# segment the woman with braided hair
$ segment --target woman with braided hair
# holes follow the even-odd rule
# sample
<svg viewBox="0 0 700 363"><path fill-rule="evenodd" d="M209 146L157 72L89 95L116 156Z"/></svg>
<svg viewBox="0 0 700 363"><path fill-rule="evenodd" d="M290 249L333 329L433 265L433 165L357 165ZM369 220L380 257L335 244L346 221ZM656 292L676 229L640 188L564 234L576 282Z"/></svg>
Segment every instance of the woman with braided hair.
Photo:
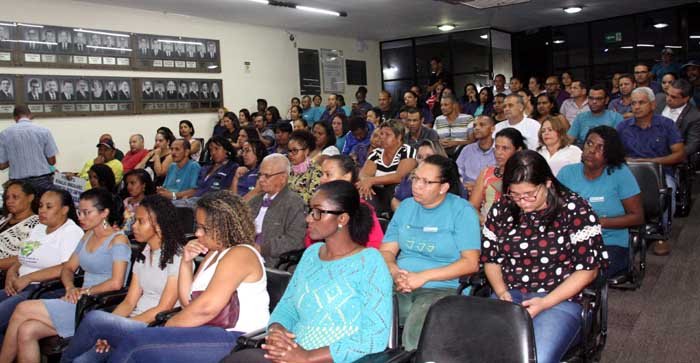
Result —
<svg viewBox="0 0 700 363"><path fill-rule="evenodd" d="M181 362L218 362L230 352L241 334L266 327L269 317L269 297L267 291L267 281L262 257L254 247L255 229L249 208L240 197L227 189L206 194L196 204L196 239L189 242L184 248L178 276L178 293L183 309L169 320L163 328L140 329L125 336L110 357L110 362L154 361ZM196 272L193 267L193 259L200 254L206 255Z"/></svg>

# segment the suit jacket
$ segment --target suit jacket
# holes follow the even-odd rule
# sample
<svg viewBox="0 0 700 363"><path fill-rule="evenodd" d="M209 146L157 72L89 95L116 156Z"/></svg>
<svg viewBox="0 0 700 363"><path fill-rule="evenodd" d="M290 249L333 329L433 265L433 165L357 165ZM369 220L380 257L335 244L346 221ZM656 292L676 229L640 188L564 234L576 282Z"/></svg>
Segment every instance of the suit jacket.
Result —
<svg viewBox="0 0 700 363"><path fill-rule="evenodd" d="M169 99L177 99L178 97L178 93L176 92L166 92L166 98Z"/></svg>
<svg viewBox="0 0 700 363"><path fill-rule="evenodd" d="M105 91L104 94L106 100L117 100L117 92L115 91L116 92Z"/></svg>
<svg viewBox="0 0 700 363"><path fill-rule="evenodd" d="M74 100L75 97L74 96L72 93L68 93L62 92L60 95L61 99L65 101L69 101Z"/></svg>
<svg viewBox="0 0 700 363"><path fill-rule="evenodd" d="M676 122L678 128L684 141L686 155L690 157L691 156L700 150L700 111L690 103L688 103L679 116ZM666 105L666 98L665 94L656 95L656 114L661 115Z"/></svg>
<svg viewBox="0 0 700 363"><path fill-rule="evenodd" d="M152 99L154 98L154 94L153 92L149 92L143 91L142 94L142 98L145 99Z"/></svg>
<svg viewBox="0 0 700 363"><path fill-rule="evenodd" d="M4 100L2 101L9 100L13 100L14 98L13 94L11 93L5 93L4 91L0 91L0 100Z"/></svg>
<svg viewBox="0 0 700 363"><path fill-rule="evenodd" d="M130 98L130 94L126 94L125 92L120 90L118 94L118 99L121 100L129 100Z"/></svg>
<svg viewBox="0 0 700 363"><path fill-rule="evenodd" d="M272 268L278 262L280 254L293 250L304 248L304 240L307 225L305 221L305 205L302 198L296 193L290 190L287 185L283 190L279 192L272 202L266 213L263 221L262 232L264 240L261 246L262 255L265 259L265 265ZM248 202L252 214L252 218L255 219L260 210L264 195L257 195Z"/></svg>
<svg viewBox="0 0 700 363"><path fill-rule="evenodd" d="M197 99L199 98L199 94L196 92L189 92L188 97L189 95L189 99Z"/></svg>
<svg viewBox="0 0 700 363"><path fill-rule="evenodd" d="M51 101L51 95L50 91L45 91L44 94L44 99L48 101ZM59 100L59 94L58 92L54 92L54 99L52 100L56 101Z"/></svg>
<svg viewBox="0 0 700 363"><path fill-rule="evenodd" d="M165 94L166 93L157 91L155 92L154 93L154 99L158 99L161 100L165 99Z"/></svg>
<svg viewBox="0 0 700 363"><path fill-rule="evenodd" d="M75 96L77 100L89 100L90 98L88 92L82 93L79 91L77 92L76 92Z"/></svg>
<svg viewBox="0 0 700 363"><path fill-rule="evenodd" d="M35 98L32 92L28 92L27 95L27 100L32 101L37 101L42 99L42 97L41 93L38 93Z"/></svg>

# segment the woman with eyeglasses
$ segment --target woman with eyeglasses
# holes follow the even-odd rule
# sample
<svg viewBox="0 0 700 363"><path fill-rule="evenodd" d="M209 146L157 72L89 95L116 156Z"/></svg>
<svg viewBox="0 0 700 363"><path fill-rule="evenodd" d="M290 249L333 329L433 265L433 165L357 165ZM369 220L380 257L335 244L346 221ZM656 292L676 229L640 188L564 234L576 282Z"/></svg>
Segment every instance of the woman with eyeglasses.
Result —
<svg viewBox="0 0 700 363"><path fill-rule="evenodd" d="M120 225L122 220L121 202L117 202L111 193L101 188L94 188L81 194L77 213L80 224L85 233L70 257L63 265L60 275L61 282L65 288L65 295L59 299L28 300L19 304L13 313L6 331L0 354L0 362L40 362L39 339L51 336L72 337L75 331L76 304L82 295L97 294L121 289L125 282L131 255L131 251L128 240L122 231L114 232L112 225ZM82 288L75 287L74 276L79 267L85 271Z"/></svg>
<svg viewBox="0 0 700 363"><path fill-rule="evenodd" d="M490 210L483 229L481 262L494 292L492 297L522 305L532 318L537 349L537 361L545 363L559 362L572 343L576 342L581 330L581 291L594 281L600 268L605 265L601 227L597 216L585 200L565 187L555 178L543 157L531 149L517 152L506 164L503 179L504 198L497 201Z"/></svg>
<svg viewBox="0 0 700 363"><path fill-rule="evenodd" d="M392 211L396 211L402 201L413 196L412 193L412 174L409 174L402 179L401 183L397 186L392 199L391 204ZM447 157L445 150L441 145L430 140L423 140L417 148L416 156L416 160L419 164L428 157L432 155L439 155ZM459 195L467 199L467 193L462 184L460 183Z"/></svg>
<svg viewBox="0 0 700 363"><path fill-rule="evenodd" d="M195 216L197 228L195 234L198 239L189 241L183 249L177 280L177 290L182 309L166 322L164 327L139 329L126 334L111 354L109 362L157 362L188 363L192 362L209 363L219 362L232 350L239 335L264 328L269 319L269 296L267 290L267 278L263 258L254 246L255 228L249 207L240 197L226 189L207 194L197 201ZM205 255L204 260L195 271L194 259L201 254Z"/></svg>
<svg viewBox="0 0 700 363"><path fill-rule="evenodd" d="M19 254L6 273L4 288L0 293L0 339L2 339L12 314L18 304L28 299L33 293L39 289L41 282L59 278L63 263L68 260L71 254L84 234L82 229L77 224L77 215L71 195L65 190L50 188L42 194L39 204L38 224L31 231L29 236L19 243ZM61 297L63 291L56 291L53 297Z"/></svg>
<svg viewBox="0 0 700 363"><path fill-rule="evenodd" d="M636 179L626 164L624 147L616 130L608 126L599 126L590 130L584 144L582 162L564 167L557 176L560 182L587 200L599 217L602 228L604 247L608 255L609 264L606 273L610 278L628 270L629 262L629 227L641 225L644 221L644 216L639 186Z"/></svg>
<svg viewBox="0 0 700 363"><path fill-rule="evenodd" d="M561 168L567 165L577 163L581 161L581 149L575 145L571 145L571 140L567 135L567 126L558 117L549 116L544 121L538 133L539 143L537 150L547 161L554 175L557 175Z"/></svg>
<svg viewBox="0 0 700 363"><path fill-rule="evenodd" d="M483 223L490 208L501 197L502 187L501 189L503 171L505 164L516 152L527 149L524 138L518 130L513 128L507 128L497 132L494 143L494 153L496 165L485 168L480 174L476 181L469 200L472 205L480 214L480 221Z"/></svg>
<svg viewBox="0 0 700 363"><path fill-rule="evenodd" d="M294 131L291 135L289 141L288 157L292 167L288 182L289 188L301 196L305 204L308 204L309 200L320 184L320 180L322 172L317 163L312 161L310 157L311 151L315 149L315 141L313 135L306 131Z"/></svg>
<svg viewBox="0 0 700 363"><path fill-rule="evenodd" d="M365 248L372 225L369 207L360 203L359 193L352 184L342 179L322 184L310 201L310 211L306 218L310 237L324 242L311 245L304 253L283 296L271 315L268 324L268 335L261 349L248 349L233 353L222 361L226 363L289 362L353 362L368 354L380 352L386 349L391 328L392 314L392 289L391 276L379 252L374 248Z"/></svg>
<svg viewBox="0 0 700 363"><path fill-rule="evenodd" d="M230 190L240 196L246 201L250 200L256 194L254 191L258 180L260 163L267 154L266 149L260 140L249 140L243 144L241 151L241 157L242 165L237 168L233 180Z"/></svg>
<svg viewBox="0 0 700 363"><path fill-rule="evenodd" d="M455 294L459 284L458 277L476 272L479 268L480 231L478 215L472 206L459 195L460 178L456 164L447 157L440 155L432 155L423 160L412 176L412 189L413 197L403 201L392 218L380 249L392 275L399 303L399 318L404 327L402 338L402 343L407 350L416 349L425 317L431 304L443 297Z"/></svg>

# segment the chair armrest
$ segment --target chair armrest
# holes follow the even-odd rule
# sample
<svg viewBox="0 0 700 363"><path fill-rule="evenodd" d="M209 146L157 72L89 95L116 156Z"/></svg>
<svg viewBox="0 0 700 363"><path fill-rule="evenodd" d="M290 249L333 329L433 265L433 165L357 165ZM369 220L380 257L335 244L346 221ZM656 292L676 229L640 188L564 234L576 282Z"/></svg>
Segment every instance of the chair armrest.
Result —
<svg viewBox="0 0 700 363"><path fill-rule="evenodd" d="M267 335L267 331L265 327L239 336L236 342L236 345L231 352L235 352L246 349L253 349L260 348L264 342Z"/></svg>
<svg viewBox="0 0 700 363"><path fill-rule="evenodd" d="M302 256L305 250L306 249L298 249L296 250L288 251L284 253L280 254L277 264L276 263L275 268L284 270L288 270L290 267L295 266L299 263ZM281 267L284 266L284 268Z"/></svg>
<svg viewBox="0 0 700 363"><path fill-rule="evenodd" d="M162 326L163 325L171 318L182 310L181 306L173 309L169 310L163 311L157 314L155 320L148 325L150 327Z"/></svg>
<svg viewBox="0 0 700 363"><path fill-rule="evenodd" d="M472 274L464 275L459 278L459 285L457 289L457 294L461 295L467 287L471 287L470 296L482 296L485 291L490 296L490 292L487 290L483 290L489 287L488 281L484 271L480 270Z"/></svg>
<svg viewBox="0 0 700 363"><path fill-rule="evenodd" d="M387 363L406 362L410 361L415 353L415 351L405 351L398 348L388 349L382 352L367 355L355 361L355 363Z"/></svg>
<svg viewBox="0 0 700 363"><path fill-rule="evenodd" d="M60 278L56 279L49 280L39 283L39 288L30 295L29 299L38 299L42 297L46 292L54 291L65 288ZM79 270L74 277L74 286L82 286L84 279L84 272L81 270Z"/></svg>
<svg viewBox="0 0 700 363"><path fill-rule="evenodd" d="M128 291L128 288L123 288L119 290L106 292L93 295L82 295L76 306L76 326L80 323L87 313L94 310L106 310L111 311L124 299Z"/></svg>

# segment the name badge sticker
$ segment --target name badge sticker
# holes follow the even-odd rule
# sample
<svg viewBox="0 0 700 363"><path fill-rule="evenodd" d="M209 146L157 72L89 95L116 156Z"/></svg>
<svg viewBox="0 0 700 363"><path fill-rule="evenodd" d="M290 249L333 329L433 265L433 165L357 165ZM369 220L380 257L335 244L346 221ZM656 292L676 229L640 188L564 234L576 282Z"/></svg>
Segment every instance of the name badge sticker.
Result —
<svg viewBox="0 0 700 363"><path fill-rule="evenodd" d="M434 233L438 232L438 227L430 226L425 226L427 227L423 227L423 232L430 233Z"/></svg>

